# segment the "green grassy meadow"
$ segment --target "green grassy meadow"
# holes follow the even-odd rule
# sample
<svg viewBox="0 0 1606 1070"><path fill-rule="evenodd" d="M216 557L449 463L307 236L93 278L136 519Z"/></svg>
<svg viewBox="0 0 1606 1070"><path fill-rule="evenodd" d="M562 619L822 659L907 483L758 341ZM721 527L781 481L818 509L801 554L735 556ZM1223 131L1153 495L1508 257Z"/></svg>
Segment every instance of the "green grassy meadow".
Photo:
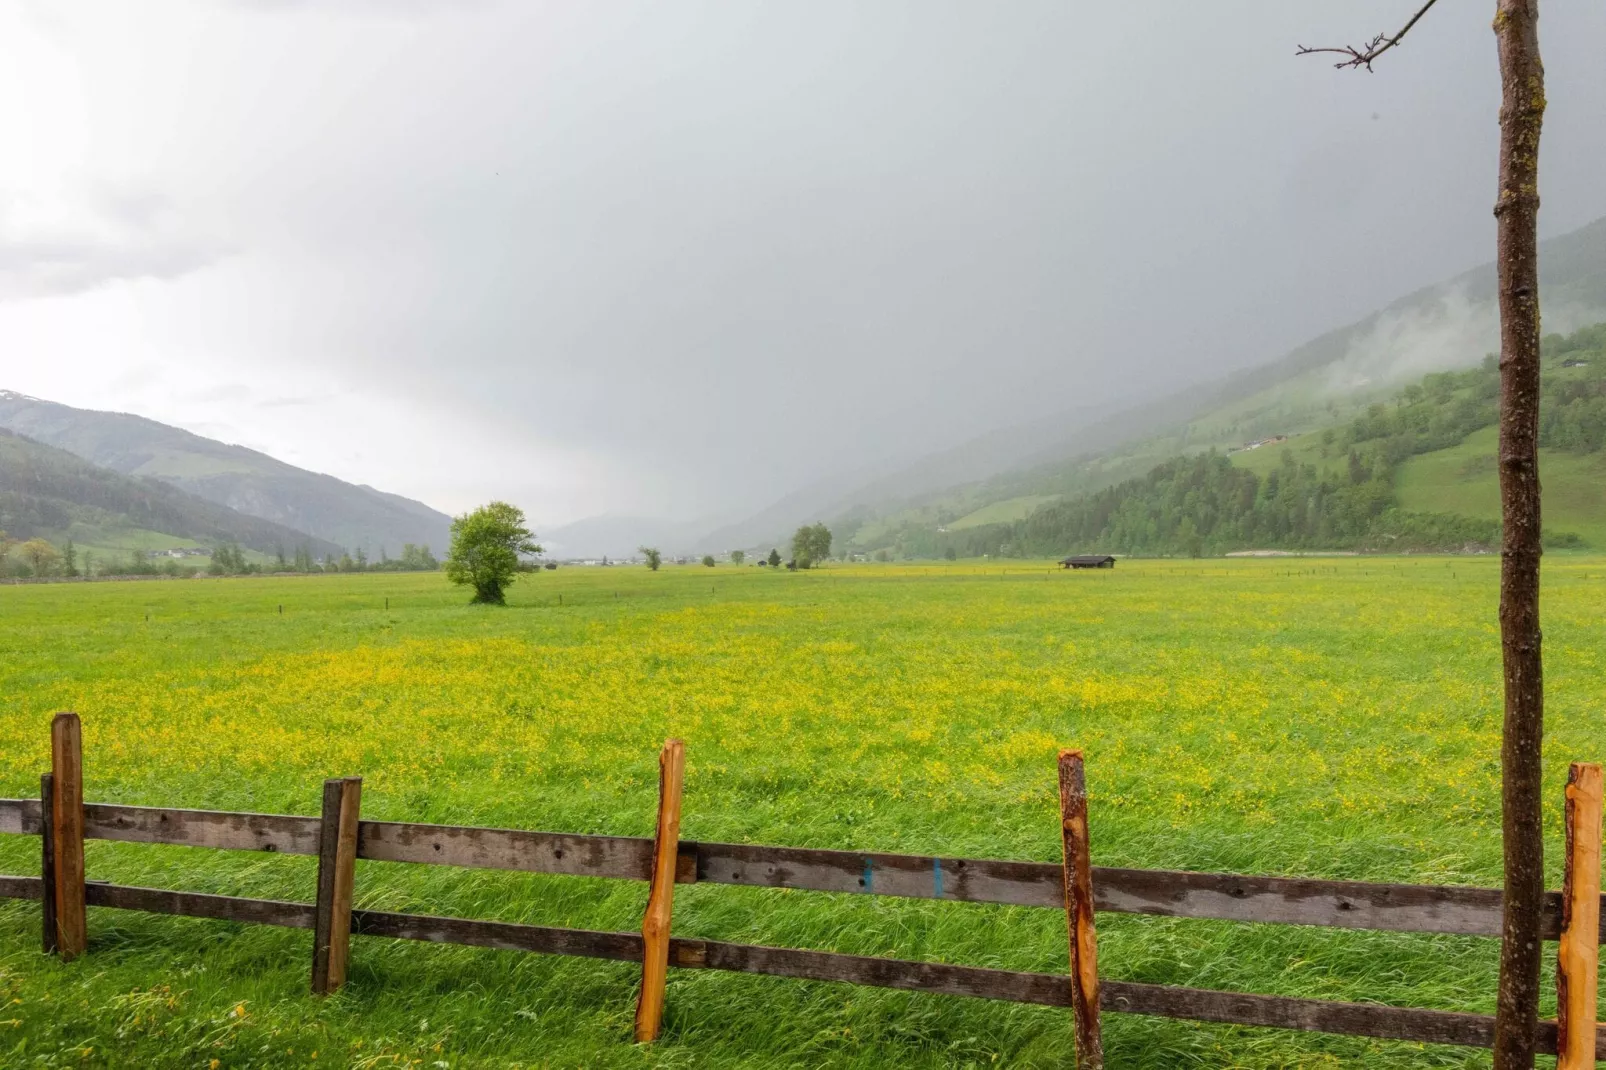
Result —
<svg viewBox="0 0 1606 1070"><path fill-rule="evenodd" d="M364 817L631 835L653 832L658 745L673 734L688 742L684 838L1057 861L1056 750L1086 748L1097 864L1497 886L1499 685L1495 557L1125 560L1113 572L1057 572L1044 563L839 566L797 574L753 568L567 569L520 578L505 609L473 607L437 573L0 586L0 796L35 796L48 759L49 715L67 707L83 715L89 800L316 815L324 776L362 774ZM348 988L326 1001L309 995L310 933L92 909L90 954L67 966L40 955L38 904L0 903L0 1067L1062 1067L1072 1048L1068 1011L716 972L671 973L664 1039L650 1048L630 1043L637 969L621 964L357 937ZM1100 971L1108 978L1484 1012L1493 1010L1497 945L1491 940L1099 915ZM1039 971L1066 969L1065 919L1057 911L692 884L676 890L676 934ZM1546 561L1544 605L1549 721L1546 765L1552 887L1559 883L1560 803L1567 762L1605 757L1606 556L1554 555ZM647 886L633 882L359 862L358 906L604 929L637 930ZM1486 1067L1481 1051L1105 1015L1110 1067ZM91 879L311 901L314 859L91 841ZM38 873L38 840L0 835L0 872Z"/></svg>
<svg viewBox="0 0 1606 1070"><path fill-rule="evenodd" d="M1497 428L1488 428L1473 433L1457 446L1409 458L1400 468L1395 485L1403 508L1425 512L1455 512L1484 519L1498 519L1501 513L1496 462ZM1546 531L1576 533L1590 547L1606 547L1606 453L1581 454L1547 448L1541 451L1540 474L1544 490L1544 527Z"/></svg>

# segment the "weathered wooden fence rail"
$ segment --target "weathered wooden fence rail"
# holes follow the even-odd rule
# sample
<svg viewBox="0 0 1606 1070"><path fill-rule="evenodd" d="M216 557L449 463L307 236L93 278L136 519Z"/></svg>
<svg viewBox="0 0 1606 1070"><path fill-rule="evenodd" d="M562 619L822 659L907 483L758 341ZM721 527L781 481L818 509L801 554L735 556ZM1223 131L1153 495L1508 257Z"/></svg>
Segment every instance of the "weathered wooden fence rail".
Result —
<svg viewBox="0 0 1606 1070"><path fill-rule="evenodd" d="M1390 931L1499 936L1502 893L1493 889L1087 867L1086 823L1073 830L1081 759L1074 751L1061 757L1066 857L1058 864L698 842L678 839L679 772L666 745L658 839L359 820L357 778L328 780L322 818L80 802L76 823L60 789L82 783L75 753L76 717L68 730L58 718L54 773L44 775L40 799L0 799L0 833L42 836L42 877L0 876L0 898L42 900L45 948L68 957L84 952L84 905L315 930L312 988L331 992L343 982L350 934L644 963L644 981L637 1019L637 1039L657 1037L664 975L649 964L820 980L1074 1008L1081 1067L1099 1066L1098 1010L1247 1025L1483 1047L1493 1044L1493 1016L1113 981L1097 975L1092 914L1076 909L1077 864L1089 875L1094 911ZM1066 911L1073 957L1072 974L1045 974L670 937L671 885L709 883L1043 907ZM351 908L354 859L640 880L655 884L643 933L600 932ZM1595 1066L1596 1051L1606 1051L1606 1030L1595 1022L1596 976L1606 900L1600 893L1601 767L1575 764L1567 793L1566 892L1546 896L1545 936L1562 942L1558 959L1559 1019L1540 1023L1540 1050L1557 1054L1560 1070ZM317 903L289 902L115 885L82 877L83 838L319 856Z"/></svg>

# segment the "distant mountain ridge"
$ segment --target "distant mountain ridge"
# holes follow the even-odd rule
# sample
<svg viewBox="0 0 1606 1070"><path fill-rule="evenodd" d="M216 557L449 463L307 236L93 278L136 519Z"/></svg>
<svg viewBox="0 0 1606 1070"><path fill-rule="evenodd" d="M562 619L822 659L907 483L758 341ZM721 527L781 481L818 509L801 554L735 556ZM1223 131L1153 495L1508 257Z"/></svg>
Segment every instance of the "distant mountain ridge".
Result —
<svg viewBox="0 0 1606 1070"><path fill-rule="evenodd" d="M451 517L415 500L301 469L254 450L218 441L132 414L80 409L8 391L0 391L0 426L124 475L152 478L219 505L307 534L335 546L376 556L382 548L394 554L406 543L427 544L440 553L449 543Z"/></svg>
<svg viewBox="0 0 1606 1070"><path fill-rule="evenodd" d="M317 557L340 554L341 547L276 523L232 510L154 479L127 476L93 464L77 456L0 427L0 528L13 540L40 537L59 543L71 538L83 546L153 548L199 543L215 547L229 542L271 556L304 550Z"/></svg>

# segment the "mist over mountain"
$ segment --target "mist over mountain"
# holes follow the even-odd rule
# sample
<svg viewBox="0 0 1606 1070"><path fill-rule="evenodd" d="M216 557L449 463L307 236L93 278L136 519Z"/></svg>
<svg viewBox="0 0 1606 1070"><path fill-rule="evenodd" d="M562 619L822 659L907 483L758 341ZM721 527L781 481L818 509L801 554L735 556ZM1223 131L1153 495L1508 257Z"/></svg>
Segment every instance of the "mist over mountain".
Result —
<svg viewBox="0 0 1606 1070"><path fill-rule="evenodd" d="M659 518L616 516L598 516L546 529L537 529L536 536L547 556L557 558L601 559L605 557L615 560L627 559L636 556L640 547L651 546L670 556L690 553L706 541L707 523L671 521Z"/></svg>
<svg viewBox="0 0 1606 1070"><path fill-rule="evenodd" d="M123 413L79 409L9 391L0 391L0 426L124 475L154 479L194 496L355 552L359 548L376 558L381 548L395 554L405 543L428 544L439 553L449 545L450 517L414 500L301 469L254 450L217 441L140 416Z"/></svg>
<svg viewBox="0 0 1606 1070"><path fill-rule="evenodd" d="M1136 475L1171 454L1299 430L1328 414L1329 406L1389 395L1395 387L1432 371L1471 366L1498 346L1494 264L1485 263L1441 282L1417 289L1355 322L1321 334L1268 364L1191 385L1138 404L1075 409L988 433L909 464L863 476L858 482L836 479L787 496L748 519L714 530L699 543L709 549L756 545L785 537L799 524L828 519L848 538L863 530L858 546L877 545L889 521L938 528L996 503L1018 501L1033 509L1058 496L1096 489ZM1606 318L1606 222L1606 217L1540 244L1541 284L1547 332L1565 333Z"/></svg>

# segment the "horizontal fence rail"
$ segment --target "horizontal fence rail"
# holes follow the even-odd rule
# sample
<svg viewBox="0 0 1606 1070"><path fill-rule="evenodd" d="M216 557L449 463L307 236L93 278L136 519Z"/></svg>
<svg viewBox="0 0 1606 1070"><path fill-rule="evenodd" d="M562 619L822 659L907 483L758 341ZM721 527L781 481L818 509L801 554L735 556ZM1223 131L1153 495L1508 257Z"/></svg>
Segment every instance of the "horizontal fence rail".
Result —
<svg viewBox="0 0 1606 1070"><path fill-rule="evenodd" d="M83 782L77 716L61 713L53 724L53 771L42 778L41 799L0 799L0 833L40 836L43 877L0 876L0 897L42 902L44 948L67 959L84 952L84 906L313 930L312 989L325 994L342 986L351 935L585 957L643 964L635 1035L643 1042L657 1038L665 967L730 971L1070 1008L1076 1021L1076 1067L1102 1070L1099 1011L1476 1047L1492 1047L1495 1019L1485 1015L1117 981L1098 977L1093 911L1200 919L1490 937L1500 935L1502 895L1494 889L1098 867L1090 867L1082 752L1060 753L1061 816L1065 831L1063 864L703 842L678 839L683 745L671 739L661 759L658 837L644 838L360 820L360 778L326 780L322 818L83 802L76 792ZM675 937L670 932L673 885L706 883L1051 908L1066 911L1074 977ZM642 933L601 932L352 908L352 867L356 859L646 881L654 888ZM1566 911L1561 892L1545 894L1544 935L1567 949L1562 1020L1540 1023L1536 1046L1566 1070L1593 1065L1606 1037L1580 987L1593 993L1606 900L1600 893L1600 769L1575 764L1567 801ZM86 839L303 855L320 859L317 902L292 902L118 885L83 877L83 844Z"/></svg>
<svg viewBox="0 0 1606 1070"><path fill-rule="evenodd" d="M1500 935L1502 893L1497 889L1101 867L1092 867L1097 911L1261 923L1478 936ZM1063 909L1061 868L1058 864L681 841L677 881L839 892ZM654 840L642 837L567 834L401 822L360 821L357 852L358 859L638 880L649 878ZM312 817L85 803L85 838L316 856L321 821ZM40 802L32 799L0 799L0 833L40 834ZM1544 939L1560 937L1561 893L1545 893ZM1599 909L1606 924L1605 894Z"/></svg>
<svg viewBox="0 0 1606 1070"><path fill-rule="evenodd" d="M1102 1010L1221 1023L1480 1047L1492 1046L1493 1016L1102 980L1100 1005ZM719 970L821 981L843 981L869 986L1069 1008L1072 997L1066 976L680 938L670 940L670 964L678 968ZM352 912L351 931L358 935L639 963L643 944L637 933L605 932L358 909ZM315 909L310 903L257 899L89 882L85 895L90 906L303 929L313 929ZM38 899L43 885L39 878L11 877L0 880L0 897ZM1540 1052L1556 1052L1556 1026L1541 1022ZM1606 1051L1606 1027L1596 1026L1601 1048Z"/></svg>

